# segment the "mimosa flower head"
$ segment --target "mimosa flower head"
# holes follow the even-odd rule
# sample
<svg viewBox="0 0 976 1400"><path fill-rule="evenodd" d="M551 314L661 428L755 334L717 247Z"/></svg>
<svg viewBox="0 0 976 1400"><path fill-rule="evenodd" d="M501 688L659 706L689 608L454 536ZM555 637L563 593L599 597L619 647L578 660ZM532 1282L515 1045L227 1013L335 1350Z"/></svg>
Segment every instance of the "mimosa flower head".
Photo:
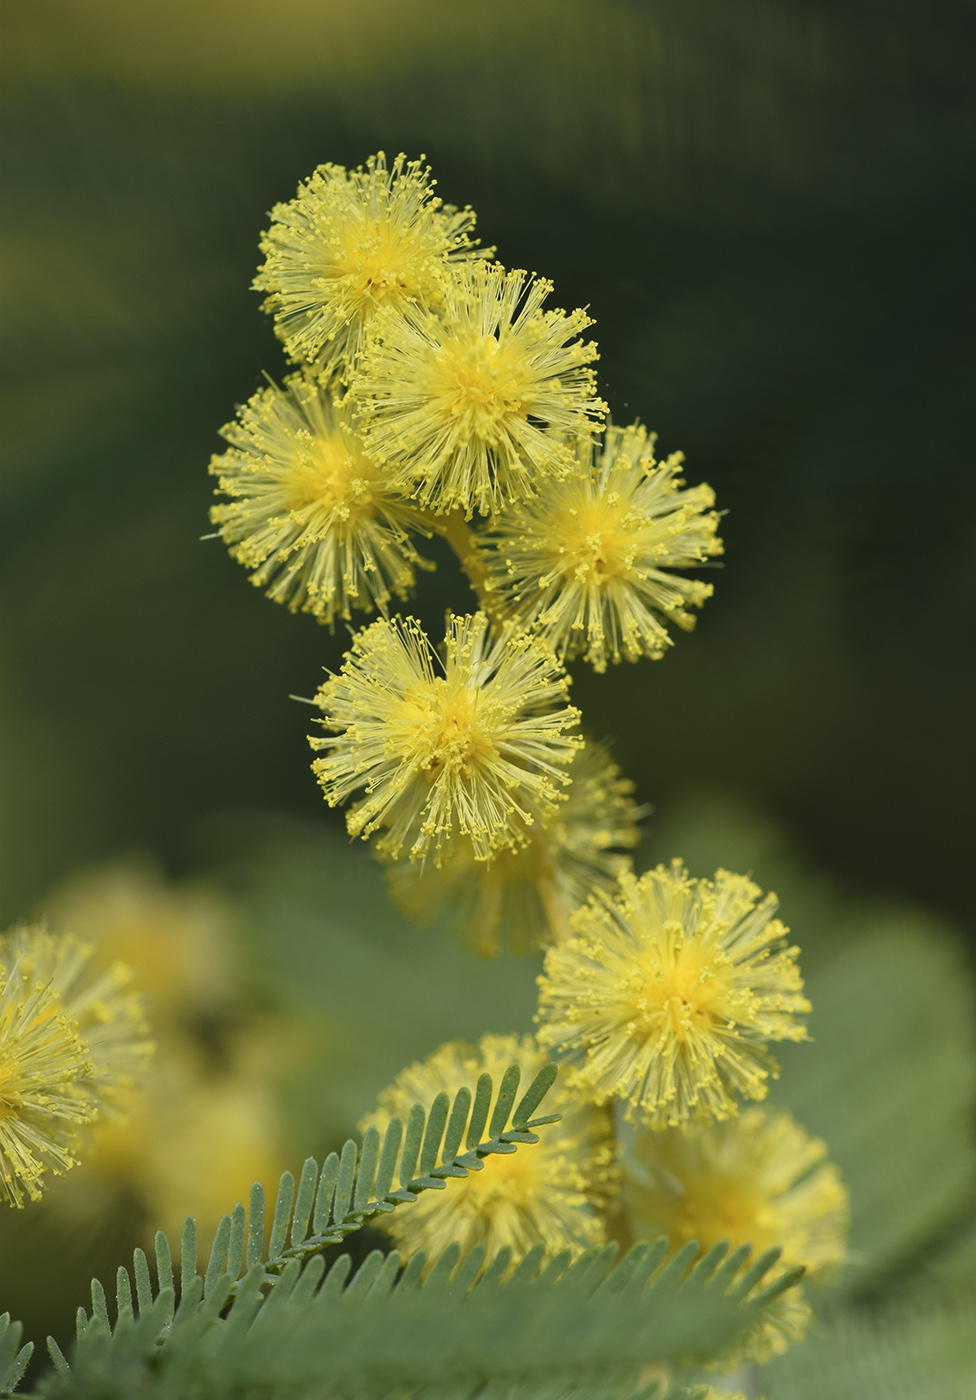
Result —
<svg viewBox="0 0 976 1400"><path fill-rule="evenodd" d="M574 469L573 452L564 440L591 434L607 409L595 393L595 375L589 364L598 357L595 344L577 339L592 320L582 311L542 310L553 284L520 271L507 272L496 264L472 262L456 268L436 313L415 304L377 314L349 385L367 450L389 470L393 485L439 514L459 509L469 517L476 510L486 515L534 494L544 481L564 476Z"/></svg>
<svg viewBox="0 0 976 1400"><path fill-rule="evenodd" d="M131 968L118 961L99 973L91 967L93 947L70 936L56 936L37 926L19 927L0 937L0 963L16 963L25 987L49 987L58 997L77 1032L91 1063L87 1090L101 1112L112 1113L125 1103L127 1092L145 1076L155 1047L150 1039L141 996L128 989L134 975Z"/></svg>
<svg viewBox="0 0 976 1400"><path fill-rule="evenodd" d="M577 469L532 500L499 516L480 554L499 599L499 611L527 626L535 625L562 658L584 657L600 673L611 662L661 656L671 642L666 622L690 630L696 621L690 607L700 607L713 591L711 585L676 573L722 552L712 489L706 485L686 488L680 476L682 454L676 453L659 463L654 456L655 437L638 424L622 429L611 426L599 448L584 437L577 445Z"/></svg>
<svg viewBox="0 0 976 1400"><path fill-rule="evenodd" d="M512 952L523 953L569 936L569 915L600 891L612 892L620 875L632 867L626 851L638 843L641 809L633 800L633 784L624 777L603 746L589 739L567 767L566 799L545 819L526 829L524 846L497 852L489 861L476 860L470 840L459 838L452 843L440 867L402 860L391 865L386 872L394 900L408 916L426 922L447 906L456 915L460 934L483 956L495 956L505 944Z"/></svg>
<svg viewBox="0 0 976 1400"><path fill-rule="evenodd" d="M75 1019L66 1012L56 991L48 984L38 984L7 944L0 951L0 1198L12 1205L22 1207L25 1197L36 1201L42 1195L44 1174L49 1170L58 1176L77 1164L75 1150L79 1128L96 1116L95 1097L89 1091L94 1066Z"/></svg>
<svg viewBox="0 0 976 1400"><path fill-rule="evenodd" d="M382 151L355 170L325 163L300 185L296 197L271 210L272 223L259 245L267 258L255 277L254 288L269 293L264 308L274 314L277 331L294 361L314 363L323 372L346 368L358 352L364 328L379 307L436 302L452 262L486 255L472 246L475 213L444 204L434 193L434 182L422 160L408 161L401 153L389 168Z"/></svg>
<svg viewBox="0 0 976 1400"><path fill-rule="evenodd" d="M773 1247L782 1249L781 1263L786 1267L803 1266L810 1281L816 1281L840 1268L845 1259L849 1212L848 1195L836 1167L827 1161L827 1145L806 1133L788 1114L751 1107L737 1117L701 1129L635 1130L624 1158L624 1195L633 1230L643 1238L668 1235L674 1250L695 1239L704 1252L723 1239L733 1247L749 1242L757 1255Z"/></svg>
<svg viewBox="0 0 976 1400"><path fill-rule="evenodd" d="M777 1067L766 1048L766 1041L806 1039L801 1016L809 1010L796 960L798 949L785 945L786 927L773 917L777 904L748 879L720 870L713 881L692 879L678 860L636 878L624 874L617 899L596 900L573 916L573 937L548 952L540 984L539 1043L568 1058L599 1101L616 1096L627 1103L627 1115L656 1129L726 1119L739 1111L736 1095L761 1100Z"/></svg>
<svg viewBox="0 0 976 1400"><path fill-rule="evenodd" d="M690 1241L697 1241L703 1253L723 1239L733 1248L751 1243L754 1257L773 1247L781 1249L781 1267L804 1267L806 1278L813 1284L835 1273L845 1263L850 1201L836 1166L828 1162L825 1143L808 1135L788 1114L750 1107L738 1117L698 1130L671 1129L659 1133L638 1128L626 1150L623 1169L624 1198L632 1229L637 1236L650 1239L666 1234L674 1252ZM764 1361L804 1334L810 1313L803 1297L790 1294L774 1318L751 1342L748 1359Z"/></svg>
<svg viewBox="0 0 976 1400"><path fill-rule="evenodd" d="M291 610L308 612L331 626L337 616L349 620L352 608L385 610L393 593L404 599L415 582L414 566L424 564L411 543L409 529L423 529L417 510L388 487L382 473L366 454L328 390L302 375L292 375L281 388L273 385L259 391L240 411L237 419L221 430L231 449L211 461L210 472L219 478L219 489L232 500L212 507L211 516L234 557L252 570L251 581Z"/></svg>
<svg viewBox="0 0 976 1400"><path fill-rule="evenodd" d="M510 1155L491 1158L482 1170L450 1182L445 1192L427 1192L414 1204L383 1221L402 1254L408 1257L422 1248L432 1263L450 1243L459 1243L463 1257L475 1244L485 1245L487 1265L503 1247L511 1248L513 1264L538 1243L551 1255L567 1248L574 1253L605 1241L603 1212L616 1183L616 1152L610 1133L609 1115L557 1082L546 1100L546 1112L562 1114L562 1120L539 1129L539 1143ZM488 1072L497 1085L509 1064L518 1063L524 1085L529 1083L547 1059L529 1037L486 1035L474 1046L457 1041L443 1045L425 1061L406 1068L380 1097L378 1110L359 1125L362 1130L374 1123L382 1132L395 1114L405 1121L416 1102L428 1109L439 1092L453 1094L464 1085L474 1093L480 1074Z"/></svg>
<svg viewBox="0 0 976 1400"><path fill-rule="evenodd" d="M577 725L578 712L566 703L568 680L549 648L537 640L507 632L490 642L487 617L480 614L449 618L442 665L416 620L378 621L358 634L340 671L322 685L316 697L324 727L335 736L310 738L312 748L326 753L312 764L329 804L337 806L359 790L366 793L346 817L350 835L367 837L380 830L377 845L383 854L396 859L405 849L413 860L438 854L457 834L470 838L477 859L526 843L525 828L544 818L561 798L568 764L582 740L568 732Z"/></svg>

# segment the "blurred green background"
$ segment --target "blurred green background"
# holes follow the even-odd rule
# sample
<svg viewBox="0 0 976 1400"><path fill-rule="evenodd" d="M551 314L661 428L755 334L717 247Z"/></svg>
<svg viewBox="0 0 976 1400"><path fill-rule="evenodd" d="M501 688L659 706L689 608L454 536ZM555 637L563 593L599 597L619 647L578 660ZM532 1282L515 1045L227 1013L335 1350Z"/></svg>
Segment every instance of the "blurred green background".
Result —
<svg viewBox="0 0 976 1400"><path fill-rule="evenodd" d="M446 199L473 204L504 261L552 275L560 305L589 304L597 320L603 390L619 420L640 416L719 493L728 554L696 633L663 661L577 676L576 698L647 800L664 807L688 786L740 793L776 815L817 862L856 883L971 916L969 816L974 788L974 480L966 399L974 351L963 311L971 289L976 108L971 85L972 6L843 0L660 0L497 0L486 5L315 0L131 3L118 0L55 0L7 10L3 81L3 399L0 857L3 921L25 914L68 867L140 847L178 873L197 862L200 821L236 808L271 810L329 823L308 767L307 712L287 696L309 694L347 642L265 601L207 532L208 463L220 426L282 357L250 284L267 209L324 159L356 164L377 147L429 155ZM447 560L416 604L433 626L464 588Z"/></svg>

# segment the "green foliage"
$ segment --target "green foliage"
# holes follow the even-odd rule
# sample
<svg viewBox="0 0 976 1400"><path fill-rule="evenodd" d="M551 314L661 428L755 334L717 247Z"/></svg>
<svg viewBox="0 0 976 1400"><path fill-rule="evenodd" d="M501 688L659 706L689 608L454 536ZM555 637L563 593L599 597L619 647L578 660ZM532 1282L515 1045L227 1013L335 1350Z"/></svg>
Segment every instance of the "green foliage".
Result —
<svg viewBox="0 0 976 1400"><path fill-rule="evenodd" d="M976 1194L976 1154L971 1119L976 1093L971 982L959 952L936 927L902 916L880 916L863 924L861 937L814 971L806 984L814 1009L810 1024L814 1045L783 1048L783 1074L771 1096L789 1108L806 1127L824 1138L851 1192L851 1261L838 1285L847 1292L858 1290L905 1264L911 1254L960 1217Z"/></svg>
<svg viewBox="0 0 976 1400"><path fill-rule="evenodd" d="M305 1265L290 1260L268 1297L261 1296L267 1272L256 1262L235 1292L233 1270L214 1280L187 1279L174 1317L174 1287L164 1276L159 1294L153 1299L146 1270L136 1259L137 1305L122 1270L114 1329L102 1291L94 1290L92 1316L81 1313L71 1367L52 1349L56 1369L42 1380L38 1394L56 1400L128 1400L134 1394L164 1400L281 1400L314 1395L318 1400L379 1400L395 1395L427 1400L464 1400L476 1397L534 1400L615 1400L656 1391L653 1385L637 1388L640 1367L681 1360L704 1363L761 1323L774 1299L796 1279L788 1272L757 1292L778 1254L773 1250L741 1273L748 1247L730 1253L721 1245L688 1271L698 1248L691 1244L665 1265L666 1240L636 1245L614 1269L615 1246L588 1251L571 1264L567 1252L543 1266L540 1246L506 1278L509 1260L505 1251L484 1272L481 1246L462 1259L453 1245L424 1278L425 1257L416 1254L402 1273L398 1254L372 1253L354 1275L346 1255L327 1268L320 1255Z"/></svg>
<svg viewBox="0 0 976 1400"><path fill-rule="evenodd" d="M813 1331L807 1340L774 1362L763 1374L763 1390L770 1400L881 1400L972 1400L976 1375L976 1295L969 1292L948 1305L930 1300L927 1306L891 1308L880 1314L845 1313Z"/></svg>
<svg viewBox="0 0 976 1400"><path fill-rule="evenodd" d="M52 1338L48 1344L53 1367L40 1381L38 1395L80 1400L125 1400L136 1394L160 1400L290 1400L313 1395L324 1400L371 1400L399 1394L445 1400L488 1395L510 1399L583 1396L606 1400L655 1393L655 1382L635 1389L643 1365L704 1363L762 1325L774 1300L797 1279L799 1270L765 1282L779 1252L772 1250L749 1265L749 1247L717 1246L696 1263L695 1243L667 1261L667 1240L636 1245L614 1269L615 1245L570 1259L568 1251L544 1264L541 1245L513 1268L505 1250L487 1266L480 1245L462 1260L455 1244L428 1270L420 1252L401 1270L400 1255L372 1253L355 1274L347 1255L327 1267L321 1253L373 1218L415 1201L419 1193L485 1167L484 1159L538 1142L534 1129L555 1119L532 1117L554 1080L555 1066L545 1065L518 1102L519 1070L512 1064L495 1092L490 1075L482 1075L475 1090L438 1095L428 1113L416 1104L405 1123L394 1117L384 1135L370 1128L359 1151L352 1141L323 1164L308 1159L297 1185L289 1172L281 1178L267 1242L264 1192L256 1184L247 1213L241 1204L218 1225L205 1272L199 1275L195 1221L188 1216L182 1233L178 1288L169 1241L161 1231L156 1240L156 1287L144 1251L135 1250L132 1271L118 1269L113 1324L105 1289L93 1280L91 1314L80 1309L70 1362ZM0 1364L9 1391L21 1377L31 1349L17 1350L20 1329L4 1319L0 1332Z"/></svg>
<svg viewBox="0 0 976 1400"><path fill-rule="evenodd" d="M0 1316L0 1394L5 1394L14 1390L22 1377L33 1352L33 1343L27 1343L21 1347L22 1323L12 1322L9 1313L5 1313Z"/></svg>
<svg viewBox="0 0 976 1400"><path fill-rule="evenodd" d="M445 1188L447 1180L482 1170L487 1156L514 1153L519 1146L540 1141L532 1129L557 1121L560 1115L531 1118L555 1079L556 1065L544 1065L516 1106L520 1069L514 1063L505 1071L492 1106L494 1087L490 1074L481 1074L474 1095L464 1086L451 1098L445 1091L437 1095L428 1111L415 1103L405 1124L394 1115L382 1137L376 1127L368 1128L360 1148L350 1139L339 1154L331 1153L321 1168L311 1156L305 1161L297 1187L292 1173L285 1171L280 1180L266 1248L265 1192L260 1182L252 1186L248 1212L240 1202L217 1226L204 1279L205 1298L228 1272L233 1280L260 1264L264 1271L263 1282L270 1283L293 1261L300 1261L342 1241L369 1221L416 1200L420 1192ZM187 1216L181 1239L181 1290L197 1273L196 1222ZM161 1231L155 1237L159 1283L173 1276L169 1241ZM136 1288L148 1274L143 1253L135 1251ZM489 1138L481 1140L487 1126Z"/></svg>

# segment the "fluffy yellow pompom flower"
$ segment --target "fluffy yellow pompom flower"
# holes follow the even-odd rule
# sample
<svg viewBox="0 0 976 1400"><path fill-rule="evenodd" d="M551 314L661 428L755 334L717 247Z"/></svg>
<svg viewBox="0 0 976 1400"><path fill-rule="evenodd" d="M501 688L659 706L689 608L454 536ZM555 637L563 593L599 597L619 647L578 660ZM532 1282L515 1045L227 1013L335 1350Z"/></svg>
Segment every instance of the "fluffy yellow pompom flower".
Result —
<svg viewBox="0 0 976 1400"><path fill-rule="evenodd" d="M47 1169L60 1175L76 1164L75 1149L79 1127L91 1121L96 1113L94 1098L89 1091L94 1066L75 1019L66 1012L57 993L48 985L36 983L22 960L10 957L10 947L0 950L0 1176L0 1198L20 1208L26 1196L37 1201L42 1194L42 1179Z"/></svg>
<svg viewBox="0 0 976 1400"><path fill-rule="evenodd" d="M828 1162L825 1143L808 1135L788 1114L751 1108L737 1118L698 1130L637 1131L624 1157L624 1198L633 1230L641 1238L669 1237L674 1251L693 1239L706 1251L723 1239L733 1248L750 1243L756 1256L771 1248L780 1248L783 1267L803 1266L811 1283L833 1273L845 1262L850 1200L836 1167ZM791 1293L747 1349L750 1360L766 1360L803 1335L811 1312L801 1294Z"/></svg>
<svg viewBox="0 0 976 1400"><path fill-rule="evenodd" d="M658 463L654 456L655 437L638 424L624 429L610 427L600 448L585 439L578 442L578 467L566 480L552 484L537 498L499 517L479 554L504 614L527 626L535 625L563 659L583 655L599 673L611 662L661 656L671 641L665 620L690 630L696 621L688 607L701 605L713 592L711 585L674 574L722 552L712 491L706 484L685 489L679 473L683 457L679 452Z"/></svg>
<svg viewBox="0 0 976 1400"><path fill-rule="evenodd" d="M267 589L267 597L312 614L331 626L337 616L349 620L351 607L385 610L393 593L404 599L415 582L414 566L424 564L411 543L408 530L424 529L417 511L403 497L389 490L381 472L363 451L328 390L296 374L281 388L273 385L258 392L221 431L231 450L212 458L210 472L219 478L219 489L233 500L213 507L210 515L233 556L251 570L251 583Z"/></svg>
<svg viewBox="0 0 976 1400"><path fill-rule="evenodd" d="M475 213L446 205L434 194L429 169L398 154L390 168L382 151L355 170L325 163L300 185L295 198L272 208L272 224L259 244L267 259L255 275L254 288L269 293L264 308L274 314L278 333L294 360L312 362L325 371L349 363L358 351L363 330L379 307L438 301L447 271L454 260L485 256L471 244Z"/></svg>
<svg viewBox="0 0 976 1400"><path fill-rule="evenodd" d="M616 1153L610 1133L609 1115L575 1095L558 1081L546 1099L546 1112L563 1114L562 1120L539 1130L539 1142L510 1155L490 1158L482 1170L450 1182L445 1192L429 1192L383 1221L399 1250L407 1257L423 1249L431 1262L455 1241L465 1253L478 1243L486 1247L486 1265L505 1246L511 1249L514 1263L538 1243L550 1254L565 1249L575 1252L605 1242L603 1212L616 1184ZM464 1085L474 1092L479 1076L487 1071L497 1085L509 1063L519 1064L523 1083L530 1083L547 1059L529 1037L485 1035L474 1047L461 1042L446 1043L425 1061L406 1068L380 1096L379 1109L360 1124L362 1131L374 1123L383 1132L394 1114L406 1121L412 1106L418 1102L428 1109L439 1092L453 1094Z"/></svg>
<svg viewBox="0 0 976 1400"><path fill-rule="evenodd" d="M639 839L638 822L643 813L632 798L633 787L600 744L588 740L569 765L566 798L547 818L526 830L524 847L501 851L488 861L476 861L470 841L462 837L452 843L440 867L401 860L388 868L387 875L394 900L408 916L423 922L432 919L446 906L455 913L462 936L484 956L495 956L503 943L518 954L569 936L568 916L599 891L611 892L620 875L631 868L630 858L619 849L634 847Z"/></svg>
<svg viewBox="0 0 976 1400"><path fill-rule="evenodd" d="M757 1254L780 1247L784 1266L803 1266L812 1282L837 1269L845 1261L849 1211L848 1195L836 1166L827 1162L827 1145L807 1134L788 1114L751 1107L736 1118L696 1130L672 1129L660 1133L638 1128L624 1160L624 1196L634 1231L646 1239L667 1234L675 1250L693 1239L706 1251L723 1239L733 1247L749 1242Z"/></svg>
<svg viewBox="0 0 976 1400"><path fill-rule="evenodd" d="M0 963L16 963L26 987L50 988L59 998L78 1033L91 1062L91 1075L86 1087L100 1111L110 1113L147 1071L155 1047L148 1034L141 996L127 989L134 976L132 969L120 961L97 973L90 966L93 948L70 936L56 936L37 926L17 928L0 937Z"/></svg>
<svg viewBox="0 0 976 1400"><path fill-rule="evenodd" d="M799 1016L809 1011L796 961L797 948L785 946L786 927L773 917L778 903L746 878L720 870L713 881L692 879L677 860L639 878L623 875L618 899L593 902L573 917L574 935L564 945L549 950L540 982L539 1043L567 1056L599 1101L615 1096L627 1101L627 1116L659 1128L724 1119L737 1113L736 1094L761 1100L777 1067L766 1049L766 1042L807 1038Z"/></svg>
<svg viewBox="0 0 976 1400"><path fill-rule="evenodd" d="M525 829L551 811L567 781L564 769L583 740L566 733L578 723L578 711L566 704L568 680L549 648L537 640L506 633L491 643L486 616L479 614L450 618L442 668L421 626L413 619L376 622L358 634L342 668L317 691L316 703L324 713L321 722L336 737L309 737L313 748L327 753L312 764L330 806L365 788L366 795L346 817L350 835L367 837L382 828L377 845L382 854L395 859L406 849L413 860L437 853L458 834L469 837L477 860L525 843Z"/></svg>
<svg viewBox="0 0 976 1400"><path fill-rule="evenodd" d="M574 469L574 456L563 438L589 435L607 407L595 394L595 372L587 366L597 357L596 345L577 338L592 321L583 311L542 310L553 284L494 264L472 263L456 268L436 314L416 305L377 314L349 384L367 450L391 472L391 484L439 514L460 508L469 518L476 509L486 514L536 493L544 479L564 476Z"/></svg>

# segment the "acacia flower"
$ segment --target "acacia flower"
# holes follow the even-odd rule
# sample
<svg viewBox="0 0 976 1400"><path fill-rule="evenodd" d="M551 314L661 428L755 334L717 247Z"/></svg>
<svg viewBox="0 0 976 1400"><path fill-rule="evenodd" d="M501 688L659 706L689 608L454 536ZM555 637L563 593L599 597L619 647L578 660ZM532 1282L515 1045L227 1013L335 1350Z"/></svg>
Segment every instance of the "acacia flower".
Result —
<svg viewBox="0 0 976 1400"><path fill-rule="evenodd" d="M35 983L20 960L9 958L9 948L3 947L0 969L0 1195L9 1204L21 1207L26 1196L35 1201L42 1195L42 1178L47 1170L60 1175L76 1164L75 1149L78 1130L95 1116L94 1098L88 1090L93 1070L92 1060L74 1018L67 1013L51 985Z"/></svg>
<svg viewBox="0 0 976 1400"><path fill-rule="evenodd" d="M504 1246L511 1249L514 1263L539 1243L552 1255L566 1248L575 1253L605 1241L603 1213L616 1184L616 1152L610 1132L609 1115L579 1097L557 1080L546 1101L547 1112L563 1114L561 1120L539 1130L539 1143L488 1160L482 1170L449 1182L446 1191L423 1193L415 1204L389 1215L383 1222L401 1253L407 1257L423 1248L431 1262L455 1241L464 1255L477 1244L485 1245L487 1265ZM428 1111L436 1095L444 1090L452 1096L464 1085L473 1093L480 1075L487 1071L497 1085L509 1063L519 1064L523 1083L529 1083L547 1060L530 1037L486 1035L473 1046L458 1041L443 1045L425 1061L406 1068L380 1096L378 1110L360 1123L361 1131L374 1124L382 1133L394 1114L406 1121L412 1106L419 1101Z"/></svg>
<svg viewBox="0 0 976 1400"><path fill-rule="evenodd" d="M623 875L618 898L593 901L573 917L573 937L548 951L540 983L539 1042L570 1059L599 1102L617 1096L627 1103L627 1115L656 1129L724 1119L739 1111L735 1095L763 1099L777 1066L766 1050L766 1041L806 1039L800 1016L809 1011L796 958L799 949L785 945L786 927L773 917L778 901L745 878L719 869L713 881L692 879L678 860L641 876Z"/></svg>
<svg viewBox="0 0 976 1400"><path fill-rule="evenodd" d="M349 620L352 608L385 610L393 593L404 599L415 582L414 566L431 567L420 560L407 531L424 528L418 511L388 487L381 472L368 457L327 390L300 375L292 375L281 388L273 385L259 391L221 431L231 450L212 458L210 470L231 502L212 507L211 518L234 557L252 570L251 583L267 589L267 596L333 626L336 616Z"/></svg>
<svg viewBox="0 0 976 1400"><path fill-rule="evenodd" d="M453 911L463 937L483 956L496 956L503 942L516 954L568 937L568 916L599 891L611 892L620 875L631 868L631 859L619 848L633 848L639 840L638 822L644 811L632 800L633 784L623 776L602 745L589 740L568 765L566 797L547 818L526 829L524 846L500 851L487 861L476 861L470 840L459 838L450 845L440 867L402 860L388 866L387 876L395 903L409 916L423 922L433 919L445 907Z"/></svg>
<svg viewBox="0 0 976 1400"><path fill-rule="evenodd" d="M487 255L473 246L470 235L476 221L473 211L444 204L434 193L434 182L421 160L408 162L401 153L389 168L382 151L354 171L332 163L322 165L300 185L296 197L272 208L272 224L259 243L266 259L254 279L254 288L269 293L263 307L274 315L278 333L293 360L311 362L325 372L348 366L358 351L364 328L380 306L402 307L416 301L425 304L439 300L447 271L455 261Z"/></svg>
<svg viewBox="0 0 976 1400"><path fill-rule="evenodd" d="M671 641L665 622L690 630L696 622L690 607L700 607L713 591L712 585L672 572L694 566L722 552L712 489L706 484L687 489L679 474L684 455L676 453L659 463L654 456L655 437L637 424L624 429L609 427L599 448L584 437L577 445L577 468L564 480L550 484L538 497L500 516L483 540L480 556L503 612L525 626L536 626L563 659L582 655L600 673L611 662L661 656Z"/></svg>
<svg viewBox="0 0 976 1400"><path fill-rule="evenodd" d="M56 936L37 926L15 928L0 938L0 963L16 964L25 987L48 987L57 995L76 1030L92 1065L86 1089L100 1111L112 1113L148 1069L154 1048L149 1036L140 995L127 989L134 978L133 969L118 961L99 973L90 966L93 948L70 935Z"/></svg>
<svg viewBox="0 0 976 1400"><path fill-rule="evenodd" d="M828 1161L825 1143L808 1135L788 1114L751 1107L739 1117L698 1130L636 1131L625 1155L623 1168L624 1198L632 1228L639 1237L669 1236L673 1253L692 1239L705 1251L724 1239L732 1248L751 1243L755 1257L771 1248L781 1248L781 1266L803 1266L807 1280L815 1283L835 1272L845 1262L850 1200L836 1167ZM749 1354L752 1360L766 1359L803 1334L810 1312L801 1295L792 1297L753 1342Z"/></svg>
<svg viewBox="0 0 976 1400"><path fill-rule="evenodd" d="M341 669L320 687L315 702L324 713L320 723L336 737L309 737L312 748L326 753L312 764L329 804L336 806L361 789L365 795L346 816L350 835L367 837L382 828L376 844L382 854L396 859L406 848L412 860L439 853L457 834L469 837L477 859L524 844L526 828L551 812L568 780L564 771L582 740L568 733L578 722L578 711L565 703L569 680L545 643L506 631L491 643L485 614L449 618L442 666L417 620L380 620L358 633Z"/></svg>
<svg viewBox="0 0 976 1400"><path fill-rule="evenodd" d="M587 366L598 356L595 344L577 338L592 321L583 311L542 310L553 284L520 271L507 272L496 264L472 262L455 269L436 313L415 304L377 314L349 384L367 450L391 472L391 484L439 514L461 509L469 518L476 509L485 515L536 493L543 481L567 475L574 467L574 455L564 439L590 435L607 407L595 394L595 372Z"/></svg>

